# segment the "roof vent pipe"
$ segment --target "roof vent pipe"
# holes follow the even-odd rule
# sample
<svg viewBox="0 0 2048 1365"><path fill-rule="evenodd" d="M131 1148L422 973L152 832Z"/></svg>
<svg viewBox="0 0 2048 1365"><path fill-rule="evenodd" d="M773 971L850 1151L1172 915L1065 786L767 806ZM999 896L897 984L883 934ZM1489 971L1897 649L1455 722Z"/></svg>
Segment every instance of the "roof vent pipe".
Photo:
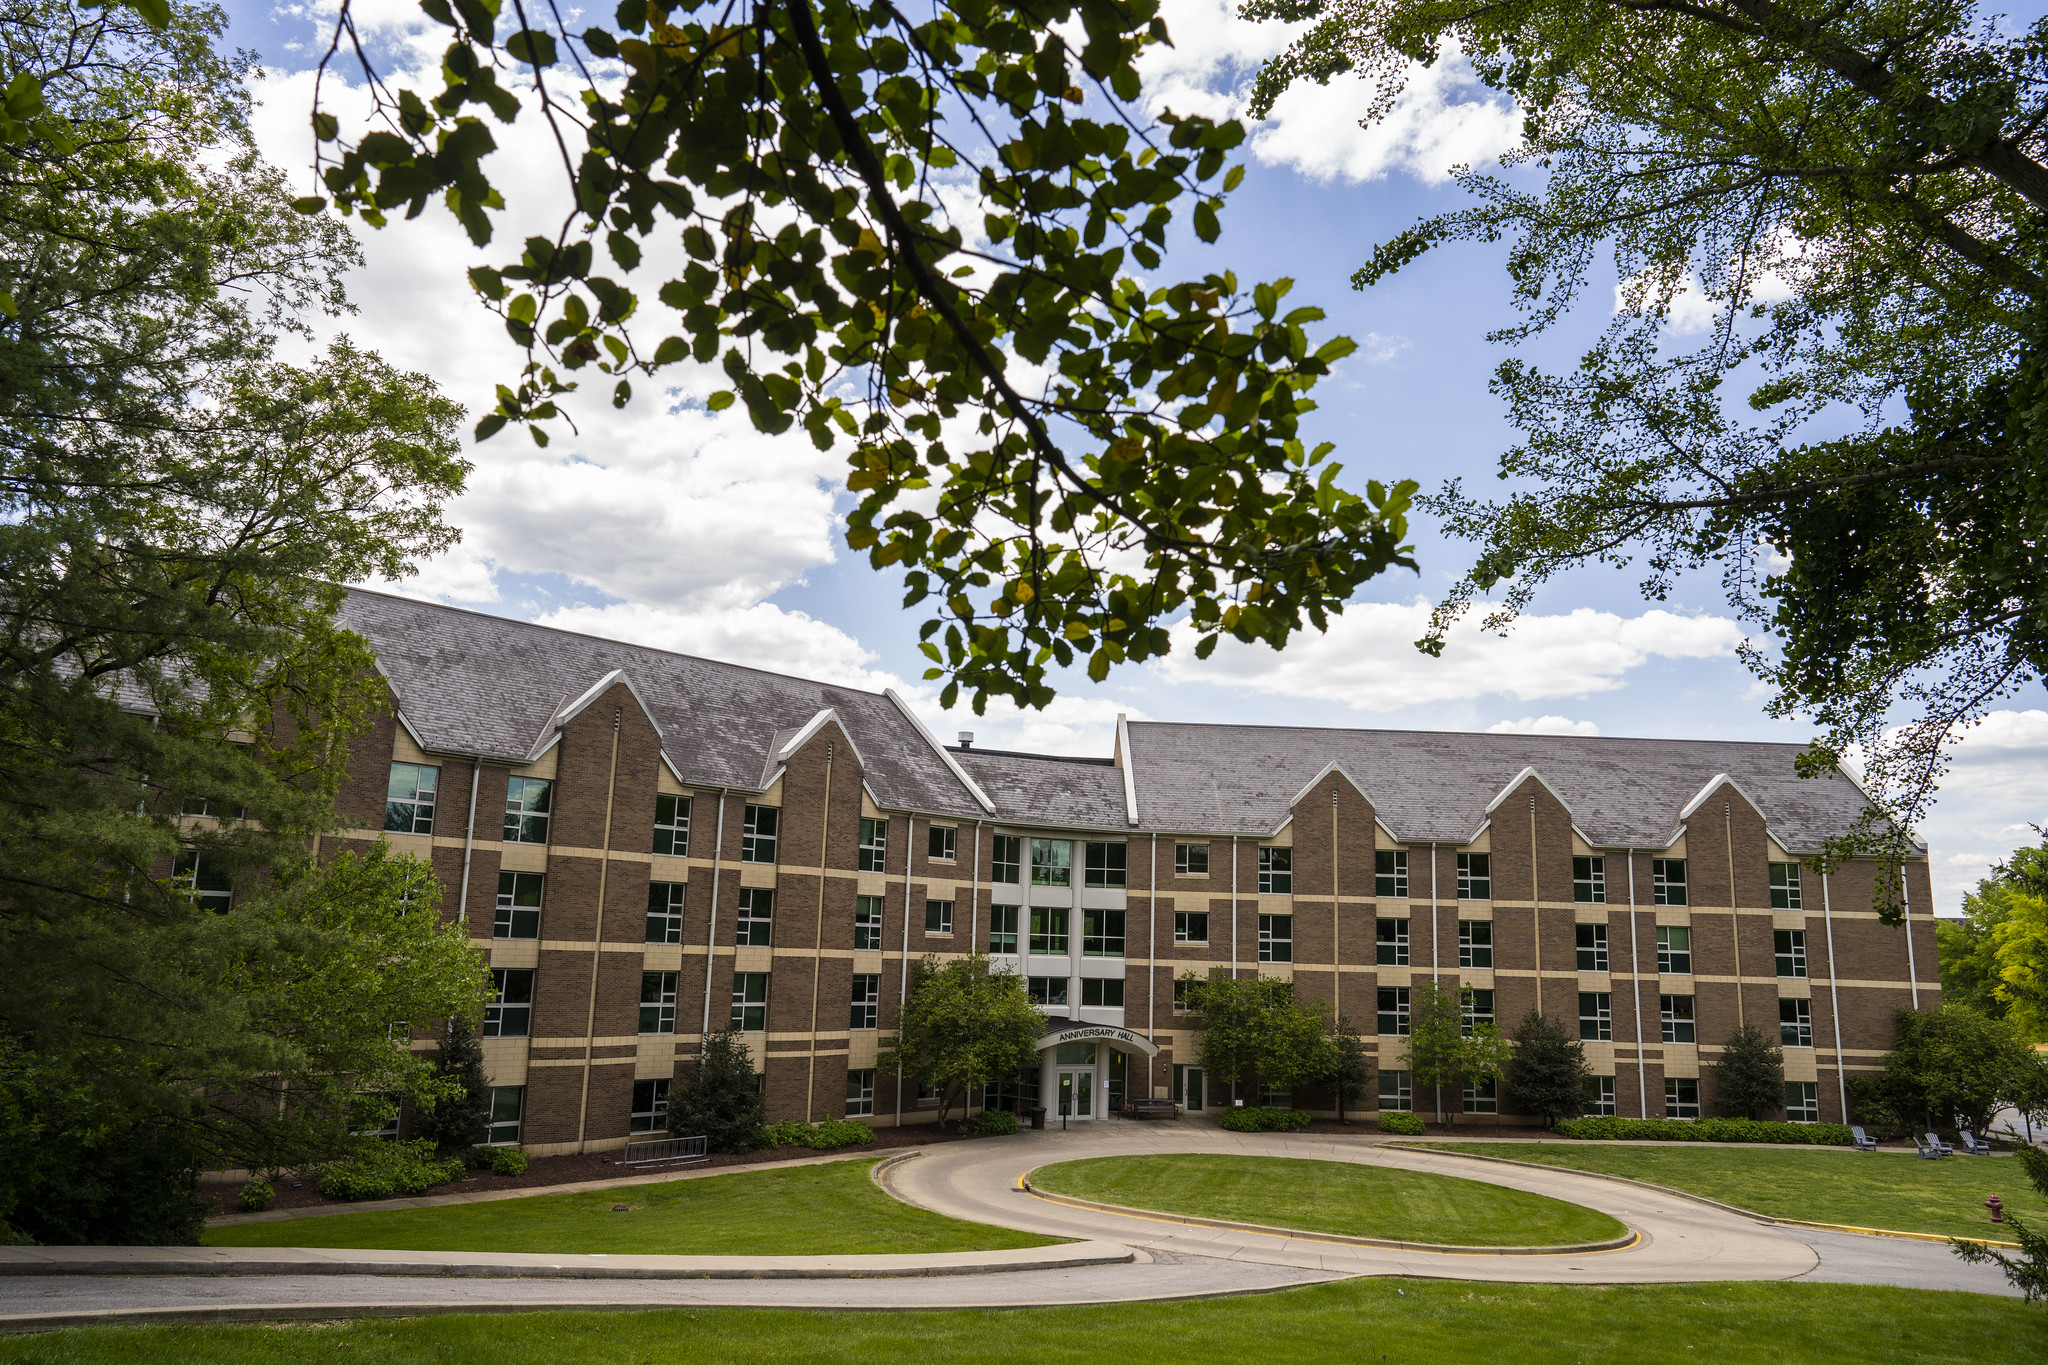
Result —
<svg viewBox="0 0 2048 1365"><path fill-rule="evenodd" d="M974 732L964 731L958 733L959 747L964 750L970 749L974 739Z"/></svg>

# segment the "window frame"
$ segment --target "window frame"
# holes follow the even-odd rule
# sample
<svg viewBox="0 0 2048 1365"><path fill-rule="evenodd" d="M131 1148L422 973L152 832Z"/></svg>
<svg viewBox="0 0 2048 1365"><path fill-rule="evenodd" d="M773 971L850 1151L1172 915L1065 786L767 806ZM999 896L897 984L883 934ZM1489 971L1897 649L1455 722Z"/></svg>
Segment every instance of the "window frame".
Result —
<svg viewBox="0 0 2048 1365"><path fill-rule="evenodd" d="M1578 992L1579 1036L1580 1041L1613 1041L1612 992Z"/></svg>
<svg viewBox="0 0 2048 1365"><path fill-rule="evenodd" d="M992 904L990 908L990 919L988 952L990 956L1004 955L1015 956L1020 954L1020 929L1019 924L1021 907L1015 904Z"/></svg>
<svg viewBox="0 0 2048 1365"><path fill-rule="evenodd" d="M853 923L853 951L882 951L886 909L885 897L857 895Z"/></svg>
<svg viewBox="0 0 2048 1365"><path fill-rule="evenodd" d="M1604 856L1574 856L1572 860L1574 902L1580 904L1606 904Z"/></svg>
<svg viewBox="0 0 2048 1365"><path fill-rule="evenodd" d="M1693 995L1659 994L1660 1038L1662 1043L1676 1045L1688 1044L1697 1045L1696 999Z"/></svg>
<svg viewBox="0 0 2048 1365"><path fill-rule="evenodd" d="M544 846L548 843L551 828L553 779L514 776L508 779L502 842Z"/></svg>
<svg viewBox="0 0 2048 1365"><path fill-rule="evenodd" d="M1578 972L1607 972L1611 969L1607 934L1608 926L1603 923L1577 923L1575 927L1575 959Z"/></svg>
<svg viewBox="0 0 2048 1365"><path fill-rule="evenodd" d="M1701 1115L1698 1078L1683 1078L1667 1077L1665 1081L1665 1115L1666 1119L1697 1120Z"/></svg>
<svg viewBox="0 0 2048 1365"><path fill-rule="evenodd" d="M658 856L688 857L690 819L693 806L693 798L687 795L657 793L653 837L653 853Z"/></svg>
<svg viewBox="0 0 2048 1365"><path fill-rule="evenodd" d="M1176 842L1174 875L1178 877L1208 877L1210 873L1209 844L1205 842L1199 843ZM1194 865L1199 861L1199 869Z"/></svg>
<svg viewBox="0 0 2048 1365"><path fill-rule="evenodd" d="M1082 908L1082 946L1081 953L1083 957L1120 958L1125 957L1126 933L1126 911Z"/></svg>
<svg viewBox="0 0 2048 1365"><path fill-rule="evenodd" d="M1410 920L1406 917L1380 916L1375 918L1375 965L1401 967L1410 966Z"/></svg>
<svg viewBox="0 0 2048 1365"><path fill-rule="evenodd" d="M441 766L394 761L390 764L383 830L387 832L432 836ZM401 768L416 774L431 774L429 785L422 788L416 775L412 780L411 795L401 795L398 789ZM404 820L399 819L398 807L408 808Z"/></svg>
<svg viewBox="0 0 2048 1365"><path fill-rule="evenodd" d="M1259 914L1258 919L1258 961L1262 963L1292 963L1293 957L1292 914Z"/></svg>
<svg viewBox="0 0 2048 1365"><path fill-rule="evenodd" d="M652 944L680 944L683 927L687 883L655 881L650 880L649 887L645 942Z"/></svg>
<svg viewBox="0 0 2048 1365"><path fill-rule="evenodd" d="M1818 1082L1785 1081L1784 1085L1786 1121L1794 1123L1820 1123L1819 1088Z"/></svg>
<svg viewBox="0 0 2048 1365"><path fill-rule="evenodd" d="M173 865L173 879L181 881L189 888L188 893L198 907L219 914L226 914L232 909L234 893L232 879L229 875L207 871L206 857L198 850L188 850L178 856Z"/></svg>
<svg viewBox="0 0 2048 1365"><path fill-rule="evenodd" d="M1769 862L1768 867L1771 909L1798 911L1803 909L1803 898L1799 862Z"/></svg>
<svg viewBox="0 0 2048 1365"><path fill-rule="evenodd" d="M851 1119L874 1116L876 1068L849 1068L847 1072L844 1117Z"/></svg>
<svg viewBox="0 0 2048 1365"><path fill-rule="evenodd" d="M639 1014L639 1037L674 1035L678 1000L679 971L643 970Z"/></svg>
<svg viewBox="0 0 2048 1365"><path fill-rule="evenodd" d="M491 1086L486 1146L516 1146L520 1143L523 1125L523 1102L525 1086ZM510 1114L509 1119L505 1116L508 1109Z"/></svg>
<svg viewBox="0 0 2048 1365"><path fill-rule="evenodd" d="M1377 1037L1410 1037L1410 988L1381 986L1376 988ZM1393 1028L1387 1027L1391 1021Z"/></svg>
<svg viewBox="0 0 2048 1365"><path fill-rule="evenodd" d="M1072 883L1072 840L1034 838L1030 840L1031 872L1031 886L1068 888Z"/></svg>
<svg viewBox="0 0 2048 1365"><path fill-rule="evenodd" d="M1174 916L1173 941L1178 944L1207 944L1209 940L1209 911L1175 911ZM1195 935L1198 926L1199 938Z"/></svg>
<svg viewBox="0 0 2048 1365"><path fill-rule="evenodd" d="M957 827L928 824L927 861L957 862Z"/></svg>
<svg viewBox="0 0 2048 1365"><path fill-rule="evenodd" d="M857 872L887 873L888 819L861 817L859 823L859 839L857 853Z"/></svg>
<svg viewBox="0 0 2048 1365"><path fill-rule="evenodd" d="M743 804L739 862L773 866L777 861L779 838L779 807L753 803Z"/></svg>
<svg viewBox="0 0 2048 1365"><path fill-rule="evenodd" d="M1081 981L1080 1008L1120 1009L1125 1007L1126 991L1126 979L1119 977L1083 977ZM1091 987L1096 998L1090 999ZM1113 994L1114 1000L1108 999Z"/></svg>
<svg viewBox="0 0 2048 1365"><path fill-rule="evenodd" d="M1462 1087L1462 1112L1470 1114L1498 1114L1498 1082L1495 1078L1476 1083L1468 1080Z"/></svg>
<svg viewBox="0 0 2048 1365"><path fill-rule="evenodd" d="M1029 941L1026 946L1029 956L1065 956L1070 954L1071 931L1071 906L1029 906Z"/></svg>
<svg viewBox="0 0 2048 1365"><path fill-rule="evenodd" d="M752 947L765 948L772 947L775 902L776 896L774 888L757 888L741 887L738 894L735 914L734 947Z"/></svg>
<svg viewBox="0 0 2048 1365"><path fill-rule="evenodd" d="M1475 1036L1479 1026L1497 1026L1495 989L1491 988L1479 988L1466 986L1459 989L1460 1021L1460 1034L1466 1037Z"/></svg>
<svg viewBox="0 0 2048 1365"><path fill-rule="evenodd" d="M1258 895L1292 895L1291 846L1260 845L1258 853Z"/></svg>
<svg viewBox="0 0 2048 1365"><path fill-rule="evenodd" d="M1491 901L1490 851L1484 852L1459 852L1455 856L1457 900Z"/></svg>
<svg viewBox="0 0 2048 1365"><path fill-rule="evenodd" d="M1458 925L1459 963L1461 969L1476 970L1492 970L1494 949L1492 934L1492 922L1488 920L1459 920ZM1485 961L1478 960L1483 953Z"/></svg>
<svg viewBox="0 0 2048 1365"><path fill-rule="evenodd" d="M1127 889L1128 845L1125 840L1110 841L1088 841L1085 846L1083 880L1083 888L1108 889Z"/></svg>
<svg viewBox="0 0 2048 1365"><path fill-rule="evenodd" d="M1022 861L1024 853L1022 836L997 834L992 836L991 861L991 882L995 884L1014 885L1021 884Z"/></svg>
<svg viewBox="0 0 2048 1365"><path fill-rule="evenodd" d="M1652 904L1662 906L1685 906L1689 904L1686 859L1654 858L1652 862Z"/></svg>
<svg viewBox="0 0 2048 1365"><path fill-rule="evenodd" d="M671 1084L669 1078L634 1080L629 1121L629 1134L641 1134L666 1131Z"/></svg>
<svg viewBox="0 0 2048 1365"><path fill-rule="evenodd" d="M1773 929L1775 959L1777 975L1782 979L1807 979L1809 975L1805 930L1791 930Z"/></svg>
<svg viewBox="0 0 2048 1365"><path fill-rule="evenodd" d="M1408 1070L1382 1069L1379 1074L1379 1109L1384 1112L1413 1112L1413 1090L1412 1075Z"/></svg>
<svg viewBox="0 0 2048 1365"><path fill-rule="evenodd" d="M951 936L953 932L953 923L955 904L954 900L927 898L925 905L925 934Z"/></svg>
<svg viewBox="0 0 2048 1365"><path fill-rule="evenodd" d="M764 972L734 972L731 996L731 1010L728 1027L742 1033L765 1033L767 1029L767 997L770 973Z"/></svg>
<svg viewBox="0 0 2048 1365"><path fill-rule="evenodd" d="M1616 1115L1615 1076L1590 1075L1585 1077L1583 1114L1588 1117L1612 1117Z"/></svg>
<svg viewBox="0 0 2048 1365"><path fill-rule="evenodd" d="M1376 849L1375 854L1375 898L1409 899L1409 878L1408 851L1404 849Z"/></svg>
<svg viewBox="0 0 2048 1365"><path fill-rule="evenodd" d="M545 873L500 870L494 906L493 940L535 940L539 938L539 925L545 901ZM522 902L517 898L530 883L532 898L531 902Z"/></svg>
<svg viewBox="0 0 2048 1365"><path fill-rule="evenodd" d="M850 984L849 1031L876 1031L879 1027L880 973L852 973Z"/></svg>
<svg viewBox="0 0 2048 1365"><path fill-rule="evenodd" d="M492 996L486 1004L484 1019L478 1037L530 1037L536 971L531 968L491 968Z"/></svg>
<svg viewBox="0 0 2048 1365"><path fill-rule="evenodd" d="M1657 968L1660 975L1693 975L1693 956L1690 939L1690 926L1656 926ZM1675 946L1672 941L1674 934L1683 936L1684 944L1683 948Z"/></svg>
<svg viewBox="0 0 2048 1365"><path fill-rule="evenodd" d="M1026 976L1027 993L1033 1004L1046 1008L1068 1008L1069 978L1064 975L1054 976Z"/></svg>
<svg viewBox="0 0 2048 1365"><path fill-rule="evenodd" d="M1814 1048L1811 999L1803 997L1781 997L1779 1001L1780 1041L1781 1048Z"/></svg>

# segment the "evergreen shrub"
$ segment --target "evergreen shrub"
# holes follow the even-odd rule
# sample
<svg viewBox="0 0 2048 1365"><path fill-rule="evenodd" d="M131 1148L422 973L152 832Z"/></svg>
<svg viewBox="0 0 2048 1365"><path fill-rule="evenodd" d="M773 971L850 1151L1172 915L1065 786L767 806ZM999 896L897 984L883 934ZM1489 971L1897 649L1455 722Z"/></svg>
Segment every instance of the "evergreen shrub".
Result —
<svg viewBox="0 0 2048 1365"><path fill-rule="evenodd" d="M1729 1118L1707 1118L1695 1120L1592 1117L1562 1122L1555 1127L1560 1136L1584 1140L1616 1140L1631 1139L1700 1142L1805 1144L1823 1146L1851 1146L1854 1142L1849 1127L1837 1124L1795 1123Z"/></svg>
<svg viewBox="0 0 2048 1365"><path fill-rule="evenodd" d="M964 1133L991 1135L1008 1135L1017 1133L1020 1127L1017 1116L1009 1110L985 1110L962 1123L959 1129Z"/></svg>
<svg viewBox="0 0 2048 1365"><path fill-rule="evenodd" d="M523 1148L512 1146L493 1146L473 1149L479 1158L475 1164L500 1176L515 1177L523 1174L529 1165L530 1156Z"/></svg>
<svg viewBox="0 0 2048 1365"><path fill-rule="evenodd" d="M1378 1125L1380 1131L1397 1135L1420 1136L1425 1134L1424 1121L1420 1115L1406 1112L1382 1111L1379 1116Z"/></svg>
<svg viewBox="0 0 2048 1365"><path fill-rule="evenodd" d="M789 1119L762 1128L763 1145L774 1147L800 1146L817 1150L833 1150L847 1146L871 1144L874 1140L873 1130L863 1124L841 1119L827 1119L815 1125Z"/></svg>
<svg viewBox="0 0 2048 1365"><path fill-rule="evenodd" d="M1246 1106L1226 1110L1219 1122L1226 1130L1240 1132L1275 1131L1299 1131L1307 1128L1311 1117L1307 1112L1263 1107Z"/></svg>
<svg viewBox="0 0 2048 1365"><path fill-rule="evenodd" d="M257 1178L247 1182L240 1191L240 1201L245 1211L258 1212L265 1210L273 1202L275 1195L274 1188L268 1180Z"/></svg>
<svg viewBox="0 0 2048 1365"><path fill-rule="evenodd" d="M399 1195L413 1195L460 1177L466 1165L462 1159L436 1159L434 1142L425 1139L401 1143L371 1138L360 1145L355 1156L327 1167L319 1177L319 1189L326 1198L342 1201L374 1200Z"/></svg>

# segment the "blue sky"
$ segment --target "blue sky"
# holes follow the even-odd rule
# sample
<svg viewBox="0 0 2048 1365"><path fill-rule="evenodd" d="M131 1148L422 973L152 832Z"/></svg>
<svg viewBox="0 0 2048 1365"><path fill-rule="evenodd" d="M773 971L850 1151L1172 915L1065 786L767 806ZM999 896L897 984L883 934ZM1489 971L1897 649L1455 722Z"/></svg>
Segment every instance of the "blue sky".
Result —
<svg viewBox="0 0 2048 1365"><path fill-rule="evenodd" d="M1422 609L1462 574L1469 552L1420 516L1413 526L1421 573L1398 571L1369 584L1331 638L1307 639L1277 658L1264 650L1120 671L1099 687L1075 676L1046 715L939 713L915 646L919 616L899 609L900 590L845 550L834 519L848 507L835 456L759 437L699 410L669 414L644 400L623 417L595 402L578 414L584 433L540 452L511 434L477 448L473 493L454 508L466 545L403 589L486 610L766 667L906 691L941 735L972 728L984 744L1106 754L1118 711L1160 719L1477 730L1507 725L1598 734L1805 741L1806 727L1766 716L1761 691L1732 653L1742 634L1710 575L1646 605L1629 571L1581 571L1546 588L1528 621L1507 641L1456 637L1440 664L1413 651ZM1449 67L1424 82L1376 134L1355 128L1365 93L1356 81L1290 98L1259 133L1217 247L1179 251L1166 268L1175 277L1228 266L1243 280L1293 277L1293 301L1318 303L1362 348L1323 389L1310 434L1336 442L1349 484L1413 477L1430 489L1453 477L1485 491L1515 434L1487 382L1505 353L1485 336L1511 319L1502 248L1451 244L1364 294L1347 282L1377 242L1466 198L1443 174L1451 163L1504 149L1514 114ZM339 326L475 407L519 360L461 283L461 270L481 260L437 208L416 223L362 234L366 263L350 283L360 311ZM2036 690L1973 740L1929 830L1944 906L2047 815L2039 774L2048 755L2048 715ZM263 57L259 137L271 157L306 180L308 74L327 30L306 8L230 0L231 42ZM1217 0L1168 0L1177 49L1155 66L1153 87L1177 108L1223 112L1274 35L1234 21ZM356 13L395 63L424 61L441 46L407 0L376 0ZM1525 353L1561 366L1606 322L1607 280L1557 335ZM517 210L556 191L545 157L523 157L514 147L494 168Z"/></svg>

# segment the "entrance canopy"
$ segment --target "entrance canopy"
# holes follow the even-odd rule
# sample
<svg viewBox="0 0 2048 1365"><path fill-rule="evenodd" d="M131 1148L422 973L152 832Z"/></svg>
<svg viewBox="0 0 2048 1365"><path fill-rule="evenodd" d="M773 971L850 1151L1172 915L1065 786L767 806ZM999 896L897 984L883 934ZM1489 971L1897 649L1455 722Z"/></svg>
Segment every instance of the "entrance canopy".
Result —
<svg viewBox="0 0 2048 1365"><path fill-rule="evenodd" d="M1105 1042L1124 1051L1141 1053L1148 1056L1157 1056L1159 1047L1140 1034L1118 1026L1089 1023L1056 1017L1048 1019L1038 1045L1039 1051L1044 1052L1055 1048L1062 1044L1080 1042Z"/></svg>

